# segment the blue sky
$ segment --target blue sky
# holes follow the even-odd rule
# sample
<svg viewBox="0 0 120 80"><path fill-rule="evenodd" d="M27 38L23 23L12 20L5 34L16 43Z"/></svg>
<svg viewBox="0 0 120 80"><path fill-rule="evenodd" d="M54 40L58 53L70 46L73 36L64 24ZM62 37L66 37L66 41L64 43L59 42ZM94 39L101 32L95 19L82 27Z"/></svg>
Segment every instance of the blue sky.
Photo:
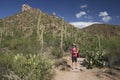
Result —
<svg viewBox="0 0 120 80"><path fill-rule="evenodd" d="M95 23L104 23L109 24L120 25L120 9L119 11L120 5L120 0L0 0L0 18L2 18L13 15L14 14L19 13L21 10L21 5L24 4L28 4L30 6L34 8L38 8L44 12L48 12L46 13L51 14L54 12L55 12L57 16L63 18L68 22L76 26L77 27L82 27Z"/></svg>

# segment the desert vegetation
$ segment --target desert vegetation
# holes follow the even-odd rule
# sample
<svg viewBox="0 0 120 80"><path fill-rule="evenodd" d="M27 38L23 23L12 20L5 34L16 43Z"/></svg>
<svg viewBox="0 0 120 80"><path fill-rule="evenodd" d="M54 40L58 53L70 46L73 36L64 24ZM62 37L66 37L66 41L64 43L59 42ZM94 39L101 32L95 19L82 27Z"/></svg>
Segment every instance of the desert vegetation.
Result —
<svg viewBox="0 0 120 80"><path fill-rule="evenodd" d="M0 79L3 80L40 80L51 80L54 74L54 65L56 64L55 60L59 59L65 55L64 53L69 52L70 48L73 43L76 43L80 53L81 57L84 57L87 64L86 66L88 69L96 67L101 67L99 68L106 66L111 68L115 68L120 66L120 36L120 27L113 25L96 24L84 29L80 29L76 28L68 23L63 19L54 17L54 16L46 14L46 13L34 9L32 10L27 10L6 18L2 19L0 19L0 73Z"/></svg>

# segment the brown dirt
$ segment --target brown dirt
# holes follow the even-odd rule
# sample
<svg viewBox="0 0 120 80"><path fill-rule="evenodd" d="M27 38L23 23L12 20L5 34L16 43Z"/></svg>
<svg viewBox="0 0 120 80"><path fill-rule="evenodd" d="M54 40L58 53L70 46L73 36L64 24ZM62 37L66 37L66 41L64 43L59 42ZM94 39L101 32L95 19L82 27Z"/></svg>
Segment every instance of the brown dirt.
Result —
<svg viewBox="0 0 120 80"><path fill-rule="evenodd" d="M71 71L73 70L66 71L62 71L57 68L55 69L56 75L55 74L54 80L112 80L114 79L110 79L105 76L101 78L102 77L96 75L103 69L96 69L98 68L92 69L85 69L87 68L80 64L81 63L82 63L84 59L82 58L78 58L78 67L79 71ZM66 60L67 58L67 62L70 66L71 64L71 58L69 57L65 57Z"/></svg>

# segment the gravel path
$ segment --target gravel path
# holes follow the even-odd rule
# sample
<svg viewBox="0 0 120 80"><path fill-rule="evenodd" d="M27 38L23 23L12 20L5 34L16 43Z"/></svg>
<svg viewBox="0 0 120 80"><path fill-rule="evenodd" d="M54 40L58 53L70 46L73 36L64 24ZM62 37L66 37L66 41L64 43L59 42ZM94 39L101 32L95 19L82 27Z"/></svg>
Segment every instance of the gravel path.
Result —
<svg viewBox="0 0 120 80"><path fill-rule="evenodd" d="M102 80L100 79L97 77L96 76L96 70L91 69L93 70L88 70L83 66L79 63L82 63L83 62L83 58L79 58L78 61L78 70L74 71L73 70L67 71L61 71L57 69L54 71L56 71L56 75L54 79L57 80ZM65 57L66 60L67 58L67 62L70 66L71 64L71 58L69 57Z"/></svg>

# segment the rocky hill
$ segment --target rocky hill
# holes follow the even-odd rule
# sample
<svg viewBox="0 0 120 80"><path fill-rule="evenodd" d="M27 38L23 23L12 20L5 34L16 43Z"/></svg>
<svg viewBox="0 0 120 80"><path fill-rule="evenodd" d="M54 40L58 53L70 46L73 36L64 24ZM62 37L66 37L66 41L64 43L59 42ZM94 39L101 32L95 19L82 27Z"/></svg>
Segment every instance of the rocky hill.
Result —
<svg viewBox="0 0 120 80"><path fill-rule="evenodd" d="M1 23L0 27L2 28L4 27L6 28L7 26L7 29L10 30L13 28L16 28L16 30L21 31L22 31L21 35L23 33L24 35L24 32L30 34L31 34L30 29L32 29L36 27L37 27L39 15L40 15L40 25L42 25L46 28L45 31L50 31L54 33L53 31L57 31L59 32L61 29L62 23L64 24L63 25L67 27L71 26L71 25L64 21L63 20L63 23L61 18L57 18L57 15L56 17L53 13L53 15L48 15L50 14L45 13L38 9L32 8L29 6L24 4L22 7L22 12L19 13L14 15L0 20L0 25ZM3 33L5 30L4 28ZM8 32L9 35L9 31L8 30ZM8 29L9 27L10 29ZM54 32L56 33L58 32Z"/></svg>
<svg viewBox="0 0 120 80"><path fill-rule="evenodd" d="M41 11L40 9L36 9L29 6L30 5L23 4L22 7L22 11L19 13L13 15L9 17L3 18L5 19L0 19L0 29L1 39L0 37L1 44L0 42L1 48L6 48L6 47L13 50L17 50L21 51L25 53L26 51L31 53L32 52L37 53L39 47L44 44L45 47L49 47L52 46L56 47L56 46L60 47L60 45L64 45L63 40L65 38L70 38L73 32L77 29L61 18L57 17L57 16L54 12L53 15L50 15L46 13ZM41 39L42 37L39 36L43 36L45 37L42 39ZM23 51L24 48L26 48L27 49ZM44 39L43 44L42 41ZM39 42L39 46L38 45ZM33 50L34 48L34 52Z"/></svg>
<svg viewBox="0 0 120 80"><path fill-rule="evenodd" d="M82 29L84 31L89 33L93 35L97 35L108 38L108 37L111 38L117 36L115 37L120 37L120 26L116 25L102 24L94 24L92 25Z"/></svg>

